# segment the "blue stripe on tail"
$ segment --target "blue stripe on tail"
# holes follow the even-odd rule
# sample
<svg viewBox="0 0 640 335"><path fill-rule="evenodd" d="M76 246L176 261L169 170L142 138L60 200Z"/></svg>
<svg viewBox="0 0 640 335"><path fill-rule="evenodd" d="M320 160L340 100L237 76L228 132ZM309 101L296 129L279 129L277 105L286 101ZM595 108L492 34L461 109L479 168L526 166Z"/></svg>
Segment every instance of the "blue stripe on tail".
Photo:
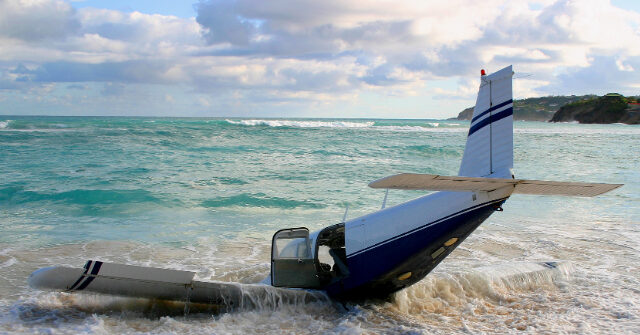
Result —
<svg viewBox="0 0 640 335"><path fill-rule="evenodd" d="M493 114L489 117L484 119L471 127L470 127L469 131L468 136L470 136L477 131L483 128L491 123L498 121L507 117L513 115L513 107L509 107L509 108L495 114ZM500 104L503 105L504 107L504 104Z"/></svg>

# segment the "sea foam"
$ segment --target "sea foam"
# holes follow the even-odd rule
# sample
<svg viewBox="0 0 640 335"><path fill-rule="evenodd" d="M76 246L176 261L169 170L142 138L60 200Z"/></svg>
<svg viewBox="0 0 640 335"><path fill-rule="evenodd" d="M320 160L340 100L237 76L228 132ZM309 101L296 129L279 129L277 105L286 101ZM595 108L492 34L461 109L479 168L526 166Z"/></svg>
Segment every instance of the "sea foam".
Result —
<svg viewBox="0 0 640 335"><path fill-rule="evenodd" d="M236 120L226 119L225 121L230 124L248 126L264 126L278 128L353 128L384 131L413 132L458 132L467 131L467 127L459 127L462 125L455 123L425 122L414 123L410 121L390 124L384 121L379 123L374 121L345 121L341 120L329 121L325 121L279 120L250 119L246 120Z"/></svg>
<svg viewBox="0 0 640 335"><path fill-rule="evenodd" d="M308 121L286 120L262 120L258 119L254 120L231 120L227 119L226 122L237 125L254 126L284 127L301 128L361 128L372 127L376 122L360 122L338 121Z"/></svg>

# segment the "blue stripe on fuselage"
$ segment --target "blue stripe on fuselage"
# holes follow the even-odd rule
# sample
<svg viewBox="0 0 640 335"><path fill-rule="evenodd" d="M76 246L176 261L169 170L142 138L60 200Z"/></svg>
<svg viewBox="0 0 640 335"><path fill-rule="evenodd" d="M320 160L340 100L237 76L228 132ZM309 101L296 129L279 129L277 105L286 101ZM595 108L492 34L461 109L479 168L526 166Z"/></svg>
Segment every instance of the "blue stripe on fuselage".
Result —
<svg viewBox="0 0 640 335"><path fill-rule="evenodd" d="M411 230L388 239L370 246L364 249L355 252L346 256L349 258L352 257L384 244L411 234L417 232L415 231L421 230L433 225L444 221L448 219L481 207L484 207L490 204L504 200L496 200L474 206L465 209L454 213Z"/></svg>

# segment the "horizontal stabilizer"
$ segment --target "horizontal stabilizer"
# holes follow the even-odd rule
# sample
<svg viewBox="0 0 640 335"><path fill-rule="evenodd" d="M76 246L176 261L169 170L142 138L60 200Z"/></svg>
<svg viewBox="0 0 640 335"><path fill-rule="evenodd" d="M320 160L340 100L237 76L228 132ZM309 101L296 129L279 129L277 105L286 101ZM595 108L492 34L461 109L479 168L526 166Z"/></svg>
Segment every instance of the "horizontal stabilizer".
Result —
<svg viewBox="0 0 640 335"><path fill-rule="evenodd" d="M614 184L546 181L535 180L488 178L476 177L444 176L428 174L422 174L405 173L391 176L377 180L368 185L373 188L416 190L451 191L491 191L510 186L515 187L512 193L527 194L552 195L579 196L588 197L596 196L605 193L622 186L622 184Z"/></svg>

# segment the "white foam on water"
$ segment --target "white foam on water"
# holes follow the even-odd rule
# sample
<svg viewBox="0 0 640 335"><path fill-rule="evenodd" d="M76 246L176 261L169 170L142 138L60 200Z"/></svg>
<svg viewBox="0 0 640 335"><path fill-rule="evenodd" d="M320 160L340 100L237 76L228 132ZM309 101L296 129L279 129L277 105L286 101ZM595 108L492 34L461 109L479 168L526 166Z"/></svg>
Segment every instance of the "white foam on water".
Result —
<svg viewBox="0 0 640 335"><path fill-rule="evenodd" d="M12 257L7 260L1 263L0 264L0 269L9 267L14 265L18 261L13 257Z"/></svg>
<svg viewBox="0 0 640 335"><path fill-rule="evenodd" d="M444 273L432 274L417 284L397 293L393 302L385 304L379 311L393 315L401 315L401 319L405 319L440 330L461 331L465 329L473 333L484 332L494 332L498 333L527 330L531 331L537 328L536 324L540 315L533 317L538 312L544 313L563 284L571 270L571 266L563 264L553 268L534 263L515 263L478 268L474 270L464 270L452 273Z"/></svg>
<svg viewBox="0 0 640 335"><path fill-rule="evenodd" d="M0 129L3 129L7 128L12 121L13 120L6 120L4 121L0 121Z"/></svg>
<svg viewBox="0 0 640 335"><path fill-rule="evenodd" d="M465 132L469 130L465 127L461 128L457 128L461 124L451 123L427 122L423 125L377 125L372 121L361 122L345 121L310 121L288 120L263 120L259 119L245 120L233 120L227 119L225 121L231 124L249 126L289 127L296 128L359 128L369 130L408 132Z"/></svg>
<svg viewBox="0 0 640 335"><path fill-rule="evenodd" d="M258 119L254 120L231 120L227 119L225 121L231 124L250 126L288 127L303 128L326 128L324 127L333 128L364 128L373 126L375 122L359 122L337 121L308 121L286 120L262 120Z"/></svg>
<svg viewBox="0 0 640 335"><path fill-rule="evenodd" d="M88 334L96 333L109 334L170 333L200 334L205 333L241 333L246 334L317 333L332 327L335 322L341 315L340 311L341 307L329 302L325 295L318 293L313 298L320 298L310 303L307 298L313 294L302 290L298 292L288 292L284 295L278 294L269 294L263 295L245 292L246 297L251 308L239 308L229 312L212 305L142 299L112 297L99 295L56 293L42 293L24 298L11 305L9 309L0 311L0 330L16 333L30 333L34 332ZM280 289L272 288L275 293Z"/></svg>
<svg viewBox="0 0 640 335"><path fill-rule="evenodd" d="M447 133L451 133L468 132L468 128L443 127L436 126L432 127L416 126L412 126L407 125L403 126L377 126L372 129L383 131L404 132L428 132Z"/></svg>
<svg viewBox="0 0 640 335"><path fill-rule="evenodd" d="M22 293L9 300L3 301L0 311L0 331L23 333L43 332L48 333L233 333L262 334L299 333L357 334L366 333L429 333L444 334L459 332L561 332L584 331L598 333L611 327L611 318L626 320L621 332L630 331L639 306L632 296L624 297L620 291L594 291L583 288L594 282L613 282L632 278L591 278L594 273L577 270L573 263L563 262L554 268L531 262L514 262L490 256L494 252L516 248L518 240L505 239L490 228L469 241L469 250L458 248L453 256L419 283L396 294L393 302L374 302L352 306L346 311L326 298L303 290L291 291L257 285L241 285L243 305L229 314L214 306L190 304L188 316L184 317L185 303L91 295L44 292L28 289L23 282L30 271L41 266L57 264L79 267L88 259L193 271L197 272L197 280L257 283L269 274L269 258L270 248L268 238L248 238L226 241L211 237L203 237L184 247L171 247L119 241L96 241L79 245L58 246L31 251L6 248L4 256L15 279L12 289ZM476 248L482 245L495 243L499 246ZM604 266L614 266L612 257Z"/></svg>
<svg viewBox="0 0 640 335"><path fill-rule="evenodd" d="M78 128L73 128L75 129L69 128L36 128L22 129L4 128L0 128L1 129L7 132L33 133L37 132L46 133L69 132L80 131L84 129Z"/></svg>

